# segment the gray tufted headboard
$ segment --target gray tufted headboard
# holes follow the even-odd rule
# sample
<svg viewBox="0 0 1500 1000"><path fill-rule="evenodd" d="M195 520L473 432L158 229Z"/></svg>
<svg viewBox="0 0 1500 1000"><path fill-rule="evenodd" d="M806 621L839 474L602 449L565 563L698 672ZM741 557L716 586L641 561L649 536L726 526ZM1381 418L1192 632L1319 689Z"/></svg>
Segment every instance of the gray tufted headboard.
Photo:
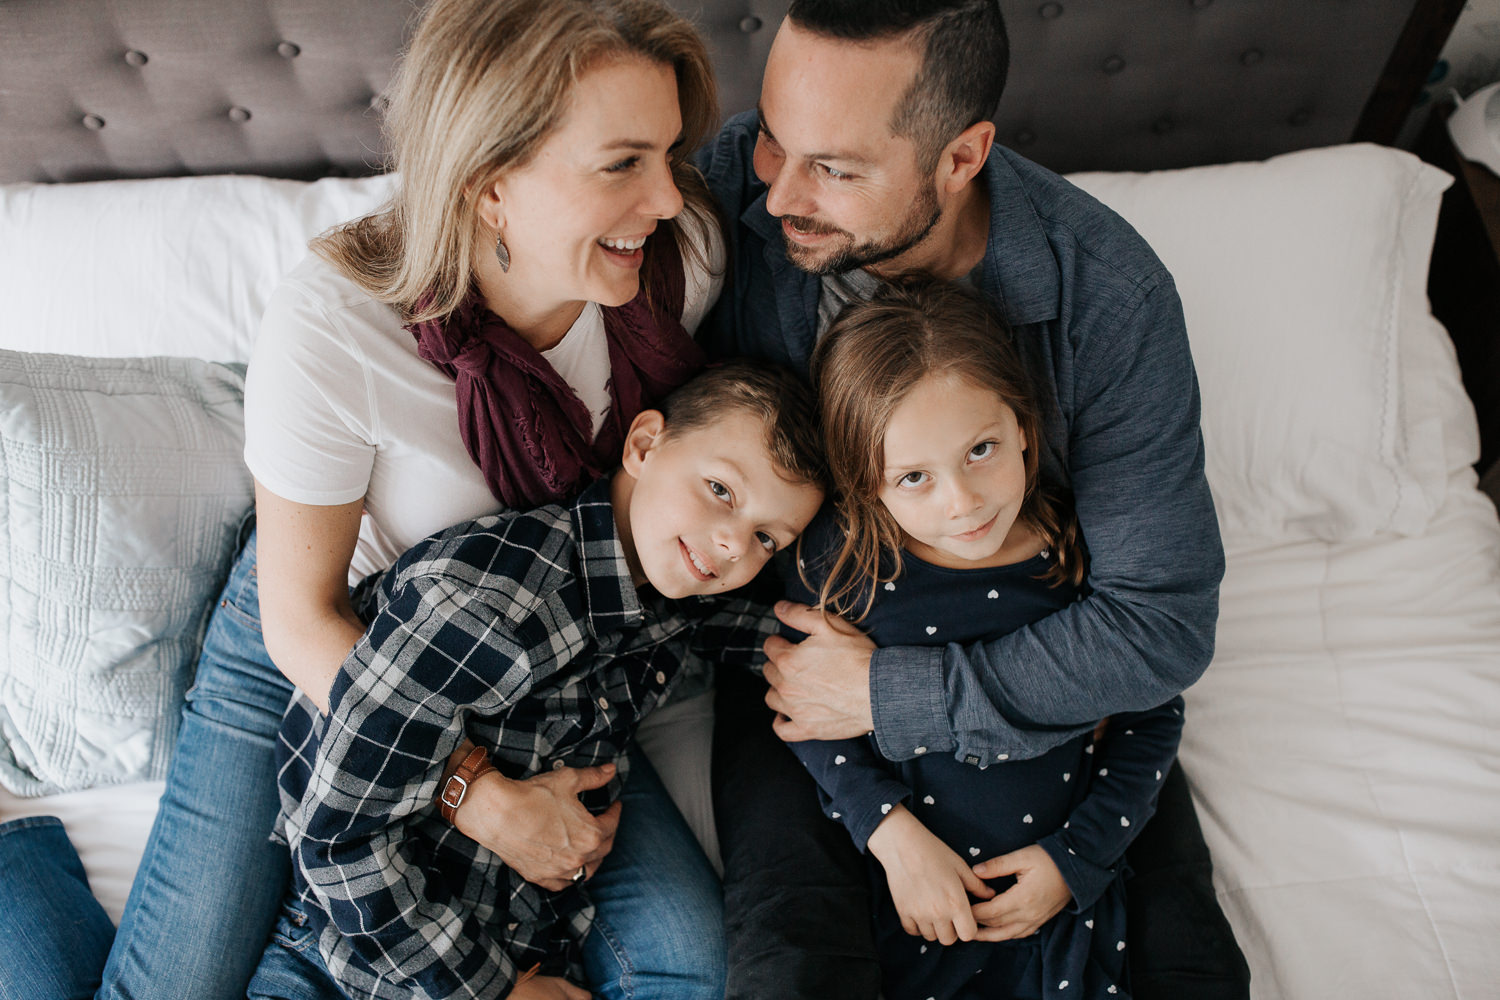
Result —
<svg viewBox="0 0 1500 1000"><path fill-rule="evenodd" d="M230 172L296 177L372 172L382 163L377 105L418 0L0 0L0 181L59 181ZM1457 0L1003 0L1014 50L1010 82L997 116L1000 140L1054 169L1149 169L1254 158L1357 138L1391 142L1461 6ZM765 55L786 0L670 0L704 28L721 75L725 113L753 106Z"/></svg>

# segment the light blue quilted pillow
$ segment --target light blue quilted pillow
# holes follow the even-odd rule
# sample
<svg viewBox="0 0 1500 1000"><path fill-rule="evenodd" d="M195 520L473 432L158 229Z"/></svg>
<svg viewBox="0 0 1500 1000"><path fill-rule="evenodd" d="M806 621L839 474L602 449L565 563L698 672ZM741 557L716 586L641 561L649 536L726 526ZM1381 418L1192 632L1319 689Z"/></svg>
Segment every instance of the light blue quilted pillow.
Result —
<svg viewBox="0 0 1500 1000"><path fill-rule="evenodd" d="M164 776L207 615L232 558L237 526L252 503L252 481L243 464L243 368L181 358L109 359L0 351L0 621L4 644L0 654L0 782L17 795L37 795Z"/></svg>

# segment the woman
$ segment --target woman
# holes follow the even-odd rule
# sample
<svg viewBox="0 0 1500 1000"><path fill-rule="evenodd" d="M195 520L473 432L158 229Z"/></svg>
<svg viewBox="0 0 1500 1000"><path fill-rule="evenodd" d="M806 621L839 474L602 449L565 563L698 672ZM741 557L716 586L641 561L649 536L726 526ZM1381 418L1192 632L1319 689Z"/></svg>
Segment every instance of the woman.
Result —
<svg viewBox="0 0 1500 1000"><path fill-rule="evenodd" d="M212 619L158 817L104 972L103 997L241 997L273 922L288 873L285 849L266 840L277 810L273 745L291 682L325 707L333 676L363 630L349 603L347 586L434 530L500 509L555 500L612 467L630 419L702 363L689 334L718 290L710 262L722 245L702 182L680 155L698 146L716 120L716 100L707 54L693 29L658 0L436 0L426 13L396 79L387 126L400 186L385 210L321 236L269 303L246 383L247 463L256 479L256 522ZM585 962L598 995L723 996L723 957L718 935L701 933L722 919L713 871L649 767L638 767L624 793L624 809L593 818L577 802L576 791L607 779L591 769L511 783L492 772L474 783L456 813L455 825L540 885L589 877L599 916ZM58 949L74 966L90 964L75 949ZM277 932L297 933L290 917Z"/></svg>

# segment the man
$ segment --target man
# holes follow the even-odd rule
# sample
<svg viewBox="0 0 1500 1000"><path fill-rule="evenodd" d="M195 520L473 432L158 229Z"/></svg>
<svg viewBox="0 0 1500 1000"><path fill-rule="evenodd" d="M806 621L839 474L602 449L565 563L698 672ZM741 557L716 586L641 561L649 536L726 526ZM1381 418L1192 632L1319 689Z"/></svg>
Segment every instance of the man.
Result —
<svg viewBox="0 0 1500 1000"><path fill-rule="evenodd" d="M942 751L979 766L1037 755L1112 713L1160 705L1196 680L1211 658L1223 556L1203 466L1198 393L1177 293L1169 274L1130 226L1059 177L994 144L992 113L1005 81L1009 46L996 0L794 0L769 53L759 111L733 119L699 161L729 219L731 273L704 337L713 352L768 357L804 368L817 337L847 300L868 297L882 279L910 269L973 284L997 305L1014 329L1021 356L1046 394L1044 473L1071 488L1091 559L1088 598L1004 639L971 647L875 649L865 638L830 628L805 607L784 608L782 619L810 637L799 645L769 641L766 700L784 740L845 738L873 731L882 752L893 761ZM818 818L811 783L768 732L767 717L746 717L744 681L724 671L715 755L716 801L725 863L731 997L873 997L878 987L857 866L842 830ZM1132 967L1137 997L1243 997L1249 974L1211 890L1208 859L1179 767L1174 769L1153 819L1131 850Z"/></svg>

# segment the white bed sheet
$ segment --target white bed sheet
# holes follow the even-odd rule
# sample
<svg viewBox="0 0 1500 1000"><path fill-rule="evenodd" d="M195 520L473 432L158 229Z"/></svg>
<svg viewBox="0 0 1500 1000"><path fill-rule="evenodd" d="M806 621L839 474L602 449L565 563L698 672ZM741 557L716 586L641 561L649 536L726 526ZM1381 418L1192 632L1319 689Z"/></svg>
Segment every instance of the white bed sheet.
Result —
<svg viewBox="0 0 1500 1000"><path fill-rule="evenodd" d="M1500 980L1500 603L1500 529L1494 507L1467 470L1454 476L1443 508L1423 536L1333 544L1318 542L1228 553L1215 661L1189 693L1183 756L1215 863L1217 888L1252 969L1252 991L1257 1000L1495 998Z"/></svg>

